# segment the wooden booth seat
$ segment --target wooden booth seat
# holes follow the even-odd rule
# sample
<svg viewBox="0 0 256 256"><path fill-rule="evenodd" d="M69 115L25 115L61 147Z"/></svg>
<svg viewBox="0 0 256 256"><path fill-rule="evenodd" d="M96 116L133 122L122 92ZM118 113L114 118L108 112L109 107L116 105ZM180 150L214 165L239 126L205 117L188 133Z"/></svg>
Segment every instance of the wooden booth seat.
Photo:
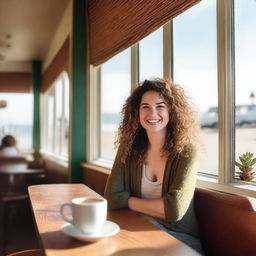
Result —
<svg viewBox="0 0 256 256"><path fill-rule="evenodd" d="M197 188L195 194L195 206L196 212L199 222L199 226L201 238L206 255L219 256L256 256L256 199L248 197L225 193L209 190Z"/></svg>

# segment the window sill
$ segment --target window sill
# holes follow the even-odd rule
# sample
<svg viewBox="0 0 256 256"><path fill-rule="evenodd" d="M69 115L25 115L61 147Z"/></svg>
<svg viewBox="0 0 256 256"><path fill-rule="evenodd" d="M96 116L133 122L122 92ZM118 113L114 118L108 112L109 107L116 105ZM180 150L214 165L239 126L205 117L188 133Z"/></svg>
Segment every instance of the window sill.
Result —
<svg viewBox="0 0 256 256"><path fill-rule="evenodd" d="M109 175L110 173L110 169L102 166L103 165L97 165L94 163L89 163L85 162L87 163L81 163L81 167L87 169L88 169L99 172L103 174Z"/></svg>
<svg viewBox="0 0 256 256"><path fill-rule="evenodd" d="M53 154L46 152L42 152L43 158L45 158L55 162L62 166L66 168L68 168L68 159L65 157Z"/></svg>
<svg viewBox="0 0 256 256"><path fill-rule="evenodd" d="M218 179L213 177L207 177L199 174L197 178L197 182L196 186L200 188L203 188L216 190L222 192L235 194L237 195L248 196L256 198L256 186L251 184L248 184L244 182L237 181L233 181L227 184L222 184L218 183ZM113 163L114 162L101 159L97 159L99 160L92 162L94 163L85 163L81 165L87 165L83 167L91 167L89 168L94 169L98 170L100 168L105 173L110 173Z"/></svg>
<svg viewBox="0 0 256 256"><path fill-rule="evenodd" d="M93 161L91 164L96 166L100 166L106 169L107 169L111 170L113 165L113 160L109 160L101 158L98 159Z"/></svg>
<svg viewBox="0 0 256 256"><path fill-rule="evenodd" d="M207 177L200 175L198 175L197 182L197 187L201 188L205 188L217 190L223 192L229 193L246 196L255 197L256 199L256 186L251 184L249 184L242 182L237 181L233 181L227 184L219 184L217 178Z"/></svg>

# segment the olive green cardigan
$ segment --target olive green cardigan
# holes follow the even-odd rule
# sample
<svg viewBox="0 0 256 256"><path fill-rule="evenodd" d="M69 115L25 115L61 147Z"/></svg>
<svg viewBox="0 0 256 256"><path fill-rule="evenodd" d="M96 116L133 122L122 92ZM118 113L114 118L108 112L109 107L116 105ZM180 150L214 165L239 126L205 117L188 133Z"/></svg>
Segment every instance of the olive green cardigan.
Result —
<svg viewBox="0 0 256 256"><path fill-rule="evenodd" d="M165 167L162 190L162 194L166 219L157 219L158 221L174 231L187 233L192 235L198 237L198 233L196 217L194 211L194 207L193 198L197 174L197 170L198 156L196 147L189 146L186 151L190 155L187 157L181 155L173 158L169 158ZM108 205L110 209L119 209L128 207L128 199L130 196L141 197L142 164L139 164L130 157L125 164L121 162L120 151L117 154L111 173L108 179L105 191L105 196L108 201Z"/></svg>

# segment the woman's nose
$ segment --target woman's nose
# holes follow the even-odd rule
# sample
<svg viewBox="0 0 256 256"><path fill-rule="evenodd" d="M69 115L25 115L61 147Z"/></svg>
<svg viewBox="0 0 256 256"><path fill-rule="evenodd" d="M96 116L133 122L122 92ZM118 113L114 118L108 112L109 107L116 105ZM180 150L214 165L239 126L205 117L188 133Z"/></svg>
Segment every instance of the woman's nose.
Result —
<svg viewBox="0 0 256 256"><path fill-rule="evenodd" d="M150 115L155 115L157 113L156 108L153 107L149 109L151 110L149 111Z"/></svg>

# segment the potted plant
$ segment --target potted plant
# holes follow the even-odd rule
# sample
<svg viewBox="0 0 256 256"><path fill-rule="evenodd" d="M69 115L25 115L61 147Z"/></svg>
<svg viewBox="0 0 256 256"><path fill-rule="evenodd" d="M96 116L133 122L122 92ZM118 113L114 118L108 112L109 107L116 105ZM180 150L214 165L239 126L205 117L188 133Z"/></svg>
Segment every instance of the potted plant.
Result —
<svg viewBox="0 0 256 256"><path fill-rule="evenodd" d="M253 180L255 176L255 172L253 170L253 166L256 162L256 158L253 157L253 153L249 152L247 152L239 156L240 162L235 161L235 165L240 168L240 172L237 172L241 180L248 181L249 181Z"/></svg>
<svg viewBox="0 0 256 256"><path fill-rule="evenodd" d="M29 168L35 168L33 169L42 168L44 167L44 162L43 157L39 150L34 149L34 152L32 153L33 159L34 160L29 163Z"/></svg>

